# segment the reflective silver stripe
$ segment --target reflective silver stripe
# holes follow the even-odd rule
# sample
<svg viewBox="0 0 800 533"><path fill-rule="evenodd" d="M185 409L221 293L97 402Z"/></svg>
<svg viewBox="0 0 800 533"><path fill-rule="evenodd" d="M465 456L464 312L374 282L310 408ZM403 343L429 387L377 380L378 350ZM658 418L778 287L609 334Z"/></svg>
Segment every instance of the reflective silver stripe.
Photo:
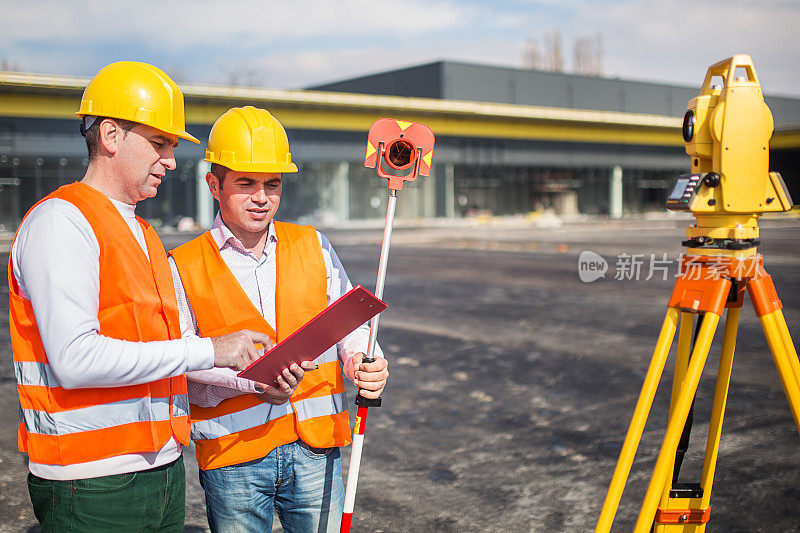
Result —
<svg viewBox="0 0 800 533"><path fill-rule="evenodd" d="M26 429L28 433L33 433L51 435L58 435L55 421L47 411L40 411L23 409L21 414Z"/></svg>
<svg viewBox="0 0 800 533"><path fill-rule="evenodd" d="M210 419L192 423L192 440L213 439L255 427L289 414L293 413L291 403L287 401L280 405L275 405L264 403L233 413Z"/></svg>
<svg viewBox="0 0 800 533"><path fill-rule="evenodd" d="M22 409L22 416L28 432L48 435L63 435L113 427L130 423L146 421L160 421L169 420L170 408L170 398L139 398L134 399L60 412L52 413L27 409Z"/></svg>
<svg viewBox="0 0 800 533"><path fill-rule="evenodd" d="M312 398L293 403L287 402L278 406L265 403L233 413L193 423L191 434L193 440L212 439L253 428L286 415L296 413L299 421L321 416L336 414L346 410L346 398L344 392L332 395Z"/></svg>
<svg viewBox="0 0 800 533"><path fill-rule="evenodd" d="M303 421L312 418L340 413L345 410L346 397L344 393L339 393L333 395L310 398L297 402L293 403L299 421Z"/></svg>
<svg viewBox="0 0 800 533"><path fill-rule="evenodd" d="M338 361L338 353L337 346L335 345L330 348L314 360L318 364L336 361Z"/></svg>
<svg viewBox="0 0 800 533"><path fill-rule="evenodd" d="M53 374L49 364L38 362L24 362L14 361L15 376L19 385L28 386L34 386L57 387L61 385Z"/></svg>
<svg viewBox="0 0 800 533"><path fill-rule="evenodd" d="M173 396L173 417L189 416L189 403L188 394L182 394Z"/></svg>

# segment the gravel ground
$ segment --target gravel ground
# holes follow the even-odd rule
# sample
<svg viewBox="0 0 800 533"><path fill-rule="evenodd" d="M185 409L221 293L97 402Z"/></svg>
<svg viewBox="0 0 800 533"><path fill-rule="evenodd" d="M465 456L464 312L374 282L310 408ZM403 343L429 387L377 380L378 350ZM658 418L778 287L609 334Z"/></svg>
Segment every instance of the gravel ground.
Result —
<svg viewBox="0 0 800 533"><path fill-rule="evenodd" d="M353 530L364 532L450 531L589 531L593 530L663 319L686 221L663 219L614 222L594 220L547 228L521 223L396 228L384 297L390 306L382 318L379 340L391 361L391 375L381 408L370 410ZM798 433L756 317L746 301L739 330L736 359L715 482L709 531L796 531L800 522L800 452ZM0 428L0 531L38 531L27 495L24 457L16 451L17 402L7 325L0 332ZM763 221L762 228L766 264L783 299L785 316L795 336L800 326L800 235L796 219ZM672 357L664 376L615 523L615 531L631 530L665 430ZM373 290L381 230L365 228L327 231L354 282ZM720 333L707 365L696 402L695 429L681 481L698 480L713 393ZM192 450L187 450L187 531L206 531L204 506ZM578 278L578 255L590 249L610 264L605 278L586 284ZM641 279L619 279L629 255L643 259ZM667 280L658 271L647 281L649 264L666 253L671 261ZM164 236L168 248L186 240L184 236ZM7 324L7 305L1 306L0 320ZM350 450L344 450L343 464L346 469ZM6 298L5 276L0 292Z"/></svg>

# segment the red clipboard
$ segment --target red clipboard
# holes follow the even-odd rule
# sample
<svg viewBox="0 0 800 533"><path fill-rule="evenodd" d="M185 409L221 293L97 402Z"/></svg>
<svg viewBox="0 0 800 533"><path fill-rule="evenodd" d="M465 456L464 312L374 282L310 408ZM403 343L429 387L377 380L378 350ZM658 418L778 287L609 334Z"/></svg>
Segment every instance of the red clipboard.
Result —
<svg viewBox="0 0 800 533"><path fill-rule="evenodd" d="M346 293L285 339L273 347L237 376L263 383L271 384L283 369L294 363L313 360L371 318L387 308L387 304L359 285Z"/></svg>

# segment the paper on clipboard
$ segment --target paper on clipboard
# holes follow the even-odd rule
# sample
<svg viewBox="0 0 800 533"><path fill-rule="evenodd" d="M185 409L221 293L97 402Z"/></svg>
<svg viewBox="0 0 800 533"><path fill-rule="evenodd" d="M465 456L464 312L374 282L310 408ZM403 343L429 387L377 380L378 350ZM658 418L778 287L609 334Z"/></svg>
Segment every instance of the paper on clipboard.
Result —
<svg viewBox="0 0 800 533"><path fill-rule="evenodd" d="M268 384L273 382L281 371L294 363L313 360L371 318L387 308L387 304L359 285L346 293L285 339L272 348L237 376Z"/></svg>

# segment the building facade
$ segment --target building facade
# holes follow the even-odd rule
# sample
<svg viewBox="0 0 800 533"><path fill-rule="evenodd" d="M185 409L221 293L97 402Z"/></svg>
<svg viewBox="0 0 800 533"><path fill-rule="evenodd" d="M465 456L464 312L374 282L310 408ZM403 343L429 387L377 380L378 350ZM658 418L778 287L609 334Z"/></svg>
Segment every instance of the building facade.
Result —
<svg viewBox="0 0 800 533"><path fill-rule="evenodd" d="M298 173L285 175L281 218L333 226L348 221L383 218L386 206L386 182L363 164L367 132L373 121L384 116L428 124L437 136L431 175L405 188L396 216L403 218L454 218L478 215L513 215L548 210L561 215L602 214L618 218L626 213L661 210L675 176L689 167L679 129L685 107L698 89L443 62L299 90L184 85L188 131L205 142L213 122L231 106L252 105L270 110L286 127ZM88 79L0 72L0 230L13 231L31 204L60 185L82 178L88 159L74 114ZM177 226L191 220L205 227L214 215L214 204L206 188L202 146L183 142L176 151L178 166L161 185L158 196L143 202L138 212L156 225ZM796 199L800 196L800 99L767 98L777 124L771 147L771 168L781 171Z"/></svg>

